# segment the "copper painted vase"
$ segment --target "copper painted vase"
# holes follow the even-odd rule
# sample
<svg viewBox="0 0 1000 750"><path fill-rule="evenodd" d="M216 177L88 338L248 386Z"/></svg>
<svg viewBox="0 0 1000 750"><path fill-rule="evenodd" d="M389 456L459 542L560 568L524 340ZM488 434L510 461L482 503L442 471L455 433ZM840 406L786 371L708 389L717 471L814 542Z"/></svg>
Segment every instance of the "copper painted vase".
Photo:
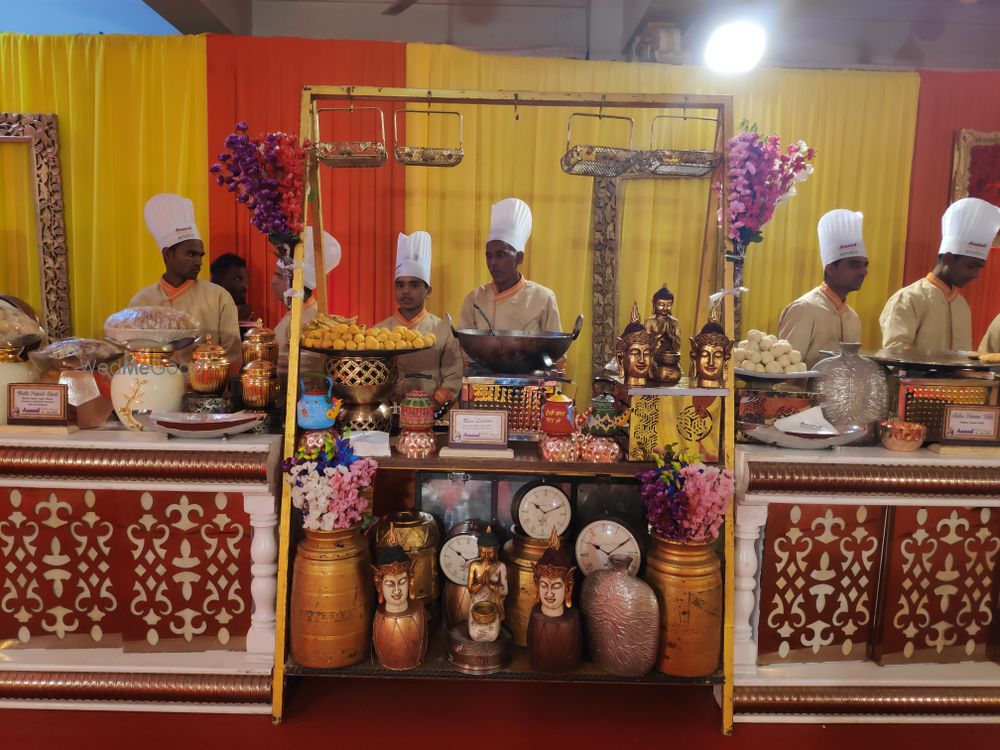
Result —
<svg viewBox="0 0 1000 750"><path fill-rule="evenodd" d="M468 621L471 604L471 596L466 586L454 583L447 579L444 583L442 598L442 605L444 612L445 621L449 629L457 625Z"/></svg>
<svg viewBox="0 0 1000 750"><path fill-rule="evenodd" d="M712 674L719 668L721 656L723 591L719 559L712 547L713 541L675 542L654 533L652 546L647 559L645 578L655 592L660 612L660 635L656 669L662 673L675 676L692 677Z"/></svg>
<svg viewBox="0 0 1000 750"><path fill-rule="evenodd" d="M405 511L382 517L375 529L376 548L380 550L391 545L389 533L391 528L395 541L414 561L414 571L411 589L413 600L425 604L431 616L430 629L434 630L439 620L438 600L440 591L438 569L438 549L440 542L440 532L434 517L427 513L415 511Z"/></svg>
<svg viewBox="0 0 1000 750"><path fill-rule="evenodd" d="M373 624L373 644L380 663L385 668L395 671L404 671L416 668L423 662L426 654L428 638L428 613L426 607L414 602L402 613L388 613L384 605L377 607Z"/></svg>
<svg viewBox="0 0 1000 750"><path fill-rule="evenodd" d="M508 575L508 593L504 601L505 619L504 624L512 634L515 645L526 647L528 626L532 609L537 601L537 590L534 578L534 565L543 555L549 544L549 539L535 539L525 535L516 525L513 530L513 538L504 543L501 559L506 562ZM560 539L561 546L565 547L568 538L564 534Z"/></svg>
<svg viewBox="0 0 1000 750"><path fill-rule="evenodd" d="M657 659L660 627L659 605L652 587L629 573L630 556L611 556L611 569L596 570L587 576L582 587L581 606L586 622L591 656L595 664L607 673L624 676L642 676L651 671Z"/></svg>
<svg viewBox="0 0 1000 750"><path fill-rule="evenodd" d="M434 403L430 395L420 390L415 390L407 392L400 406L399 423L402 430L413 431L429 430L433 428L435 408Z"/></svg>
<svg viewBox="0 0 1000 750"><path fill-rule="evenodd" d="M565 674L574 671L580 661L582 650L582 626L579 611L575 608L565 608L560 617L550 617L543 614L540 605L536 605L531 609L526 637L530 663L533 668L539 671L552 674Z"/></svg>
<svg viewBox="0 0 1000 750"><path fill-rule="evenodd" d="M419 430L405 429L399 433L396 445L397 451L406 458L415 459L427 458L435 453L437 447L434 433L428 430Z"/></svg>
<svg viewBox="0 0 1000 750"><path fill-rule="evenodd" d="M371 558L368 546L357 525L347 529L324 531L304 530L305 538L299 543L294 564L289 614L292 657L300 666L326 669L346 666L364 661L369 656L371 639L370 628L374 606L374 591L371 585Z"/></svg>

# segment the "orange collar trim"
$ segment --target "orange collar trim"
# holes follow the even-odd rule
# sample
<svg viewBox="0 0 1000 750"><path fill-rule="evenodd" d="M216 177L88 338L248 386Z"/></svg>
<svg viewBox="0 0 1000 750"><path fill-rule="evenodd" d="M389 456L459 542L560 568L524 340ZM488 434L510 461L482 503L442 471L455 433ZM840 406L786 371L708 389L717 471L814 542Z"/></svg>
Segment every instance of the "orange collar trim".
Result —
<svg viewBox="0 0 1000 750"><path fill-rule="evenodd" d="M309 307L313 307L317 306L317 300L315 296L312 296L302 304L303 309Z"/></svg>
<svg viewBox="0 0 1000 750"><path fill-rule="evenodd" d="M959 296L959 291L944 282L932 273L928 273L925 280L941 292L945 297L947 302L951 302Z"/></svg>
<svg viewBox="0 0 1000 750"><path fill-rule="evenodd" d="M526 280L522 275L518 282L515 285L503 292L499 291L494 283L491 283L490 287L495 297L495 303L511 297L523 290L526 286Z"/></svg>
<svg viewBox="0 0 1000 750"><path fill-rule="evenodd" d="M846 301L841 299L838 294L831 289L824 281L820 287L820 291L833 303L838 313L843 313L847 306Z"/></svg>
<svg viewBox="0 0 1000 750"><path fill-rule="evenodd" d="M425 308L416 316L411 320L407 320L399 310L394 314L394 318L402 325L411 329L415 327L427 317L427 312Z"/></svg>
<svg viewBox="0 0 1000 750"><path fill-rule="evenodd" d="M190 279L186 281L179 287L175 287L168 283L161 277L159 281L159 288L171 303L187 292L197 281Z"/></svg>

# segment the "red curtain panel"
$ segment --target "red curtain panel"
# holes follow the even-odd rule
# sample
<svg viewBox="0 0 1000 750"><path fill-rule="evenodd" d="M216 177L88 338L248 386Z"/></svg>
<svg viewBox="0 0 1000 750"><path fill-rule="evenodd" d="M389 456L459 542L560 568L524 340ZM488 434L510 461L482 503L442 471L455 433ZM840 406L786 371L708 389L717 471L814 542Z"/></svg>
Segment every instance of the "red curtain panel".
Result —
<svg viewBox="0 0 1000 750"><path fill-rule="evenodd" d="M251 133L280 130L292 133L299 132L300 98L303 85L405 86L405 44L392 43L268 38L209 35L207 44L208 142L209 164L216 162L226 137L238 121L248 122ZM395 237L404 227L404 169L392 159L379 168L322 169L323 227L339 240L343 254L340 265L327 281L332 312L359 316L362 322L372 324L391 313L393 306L392 280L395 261ZM285 306L273 297L269 286L276 258L264 238L250 223L250 212L212 179L209 197L211 253L213 258L230 251L246 259L250 276L249 303L273 326L285 312ZM321 113L321 130L324 140L371 140L378 132L377 113L369 111ZM384 106L387 137L391 139L391 108ZM325 106L347 106L337 102Z"/></svg>
<svg viewBox="0 0 1000 750"><path fill-rule="evenodd" d="M921 83L911 179L906 255L903 284L908 284L925 275L934 266L940 239L940 218L950 202L954 139L960 129L1000 131L1000 72L951 72L920 71ZM1000 311L1000 296L996 292L1000 285L1000 251L994 251L983 273L962 291L971 307L973 315L973 345L977 346L990 322Z"/></svg>

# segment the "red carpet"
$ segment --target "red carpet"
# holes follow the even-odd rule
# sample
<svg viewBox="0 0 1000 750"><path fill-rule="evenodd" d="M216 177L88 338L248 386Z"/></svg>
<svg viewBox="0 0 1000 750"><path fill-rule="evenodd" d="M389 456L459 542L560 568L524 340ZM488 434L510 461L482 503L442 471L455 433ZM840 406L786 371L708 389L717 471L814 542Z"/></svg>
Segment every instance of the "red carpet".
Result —
<svg viewBox="0 0 1000 750"><path fill-rule="evenodd" d="M950 747L987 749L1000 747L1000 725L774 725L738 724L731 738L720 734L720 714L709 689L685 687L441 682L314 679L291 683L285 723L274 727L266 716L253 716L0 710L0 746L1 750L139 748L146 750L165 748L240 750L247 748L399 748L407 750L465 748L603 748L621 750L632 747L707 750L714 748L792 748L854 750L877 748L884 750Z"/></svg>

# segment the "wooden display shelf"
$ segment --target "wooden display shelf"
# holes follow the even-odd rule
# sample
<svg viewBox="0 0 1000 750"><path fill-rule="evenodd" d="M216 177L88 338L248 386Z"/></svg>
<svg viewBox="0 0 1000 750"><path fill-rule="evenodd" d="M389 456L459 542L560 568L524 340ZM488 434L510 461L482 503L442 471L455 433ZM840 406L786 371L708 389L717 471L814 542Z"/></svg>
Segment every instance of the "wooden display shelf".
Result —
<svg viewBox="0 0 1000 750"><path fill-rule="evenodd" d="M442 624L430 637L426 659L420 667L406 671L393 671L379 665L373 652L371 659L363 663L336 669L319 669L302 667L290 656L286 659L285 674L291 676L356 678L369 678L527 682L584 683L711 686L724 683L724 675L721 669L709 675L697 677L676 677L654 672L641 677L624 677L603 672L591 662L584 660L575 672L566 674L549 674L536 671L530 666L527 648L513 646L511 663L499 672L487 675L466 674L455 669L447 659L448 631Z"/></svg>

